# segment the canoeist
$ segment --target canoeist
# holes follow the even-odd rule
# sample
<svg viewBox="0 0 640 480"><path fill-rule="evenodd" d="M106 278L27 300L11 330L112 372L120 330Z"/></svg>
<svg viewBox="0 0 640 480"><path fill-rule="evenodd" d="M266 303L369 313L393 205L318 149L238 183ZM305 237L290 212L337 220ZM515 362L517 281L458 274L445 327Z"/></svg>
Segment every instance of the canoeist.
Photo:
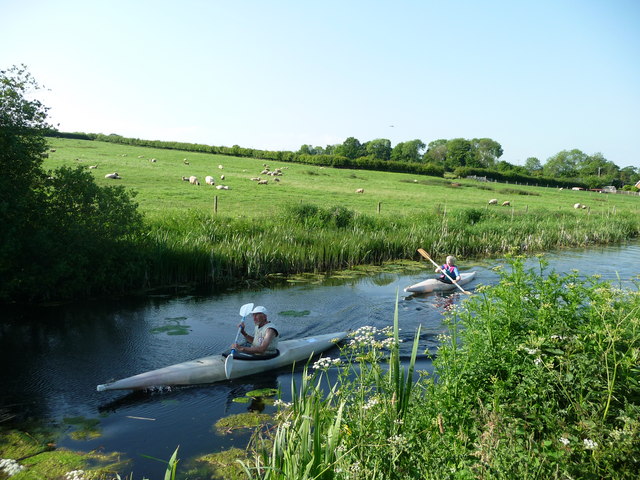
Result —
<svg viewBox="0 0 640 480"><path fill-rule="evenodd" d="M263 306L256 306L250 313L252 314L255 326L254 335L249 335L245 330L243 322L239 324L240 331L247 342L251 343L251 346L242 346L236 343L232 344L232 349L236 349L239 352L250 354L263 355L273 354L277 353L278 338L279 334L276 326L267 320L267 309Z"/></svg>
<svg viewBox="0 0 640 480"><path fill-rule="evenodd" d="M449 255L446 259L446 263L439 267L435 269L436 273L442 273L436 280L449 284L456 283L461 279L460 274L456 265L455 266L456 257Z"/></svg>

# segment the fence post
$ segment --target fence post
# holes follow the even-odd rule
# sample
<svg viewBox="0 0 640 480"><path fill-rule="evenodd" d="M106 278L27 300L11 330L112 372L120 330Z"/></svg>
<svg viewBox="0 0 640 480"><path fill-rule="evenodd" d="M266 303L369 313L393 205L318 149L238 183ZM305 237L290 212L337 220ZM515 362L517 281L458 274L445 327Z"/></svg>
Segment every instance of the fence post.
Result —
<svg viewBox="0 0 640 480"><path fill-rule="evenodd" d="M214 213L217 213L218 209L218 197L216 194L214 197Z"/></svg>
<svg viewBox="0 0 640 480"><path fill-rule="evenodd" d="M381 210L381 202L378 202L377 207L377 213L380 214Z"/></svg>

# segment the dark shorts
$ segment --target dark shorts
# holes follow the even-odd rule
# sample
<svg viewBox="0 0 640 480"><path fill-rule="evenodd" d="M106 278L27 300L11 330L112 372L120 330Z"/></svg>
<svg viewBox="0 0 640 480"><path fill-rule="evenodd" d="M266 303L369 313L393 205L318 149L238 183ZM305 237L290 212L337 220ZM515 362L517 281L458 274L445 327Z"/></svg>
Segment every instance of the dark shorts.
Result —
<svg viewBox="0 0 640 480"><path fill-rule="evenodd" d="M233 356L234 359L243 360L264 360L274 358L276 357L281 353L278 351L271 353L259 354L255 354L240 352L235 352ZM224 357L226 357L231 353L229 352L223 354Z"/></svg>

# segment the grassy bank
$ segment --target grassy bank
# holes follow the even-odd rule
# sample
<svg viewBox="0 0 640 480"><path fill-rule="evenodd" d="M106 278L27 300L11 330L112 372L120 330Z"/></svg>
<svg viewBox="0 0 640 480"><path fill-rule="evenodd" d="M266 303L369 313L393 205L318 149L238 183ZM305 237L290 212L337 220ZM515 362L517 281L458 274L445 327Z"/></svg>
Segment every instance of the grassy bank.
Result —
<svg viewBox="0 0 640 480"><path fill-rule="evenodd" d="M292 164L269 165L270 172L280 167L282 176L264 175L264 162L253 159L126 146L80 140L51 139L52 151L45 167L50 168L65 165L98 166L91 171L99 185L123 185L138 192L136 199L145 215L146 231L122 257L129 258L126 289L190 283L221 285L244 281L260 281L270 274L284 274L341 269L358 264L379 263L388 260L418 258L415 252L420 245L438 258L452 252L460 257L499 255L509 252L538 252L563 247L619 242L640 235L640 197L527 186L483 183L475 181L356 170L334 169ZM230 190L219 190L203 183L206 175L214 176L216 183L228 186ZM191 185L180 178L197 175L202 185ZM122 180L105 179L105 173L118 172ZM488 203L493 198L510 206L495 206ZM267 185L258 185L252 178L268 179ZM576 211L576 202L587 207Z"/></svg>
<svg viewBox="0 0 640 480"><path fill-rule="evenodd" d="M580 280L576 272L564 276L524 270L519 260L502 273L499 285L485 289L449 313L432 377L423 371L416 382L412 375L419 331L408 368L402 367L398 353L398 311L392 336L382 341L372 327L361 328L338 360L322 359L293 390L293 404L281 404L277 428L261 433L254 444L255 457L245 462L246 475L256 479L316 479L571 478L634 478L640 464L640 388L637 381L640 346L640 296L637 291L622 291L594 278ZM323 374L329 368L339 368L339 380L332 384Z"/></svg>

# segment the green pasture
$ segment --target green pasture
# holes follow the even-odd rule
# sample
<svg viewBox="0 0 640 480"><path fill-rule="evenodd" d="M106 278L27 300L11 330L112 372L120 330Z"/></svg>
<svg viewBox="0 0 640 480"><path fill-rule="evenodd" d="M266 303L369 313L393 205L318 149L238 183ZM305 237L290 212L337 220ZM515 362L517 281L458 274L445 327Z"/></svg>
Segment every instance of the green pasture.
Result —
<svg viewBox="0 0 640 480"><path fill-rule="evenodd" d="M217 214L258 218L277 214L283 206L307 203L322 206L342 206L359 213L396 217L402 215L423 214L427 211L443 212L469 208L493 209L509 216L537 212L574 212L573 204L578 203L586 205L584 215L620 213L640 213L640 197L633 195L618 195L522 185L487 183L463 179L448 179L407 174L331 168L281 162L268 162L269 169L282 168L283 176L274 177L261 174L267 162L257 159L130 146L94 141L51 138L51 151L45 163L46 169L62 166L98 166L91 170L99 185L120 185L138 192L136 199L142 212L152 218L187 211L213 212L217 196ZM219 190L204 183L206 175L214 177L216 184L228 185L230 190ZM180 179L196 175L202 185L196 187ZM119 180L105 179L105 174L116 172L123 178ZM257 177L268 180L268 185L260 185L250 179ZM498 206L489 206L488 201L493 198L498 199ZM505 201L510 201L511 207L500 206ZM365 189L363 194L354 193L359 188Z"/></svg>

